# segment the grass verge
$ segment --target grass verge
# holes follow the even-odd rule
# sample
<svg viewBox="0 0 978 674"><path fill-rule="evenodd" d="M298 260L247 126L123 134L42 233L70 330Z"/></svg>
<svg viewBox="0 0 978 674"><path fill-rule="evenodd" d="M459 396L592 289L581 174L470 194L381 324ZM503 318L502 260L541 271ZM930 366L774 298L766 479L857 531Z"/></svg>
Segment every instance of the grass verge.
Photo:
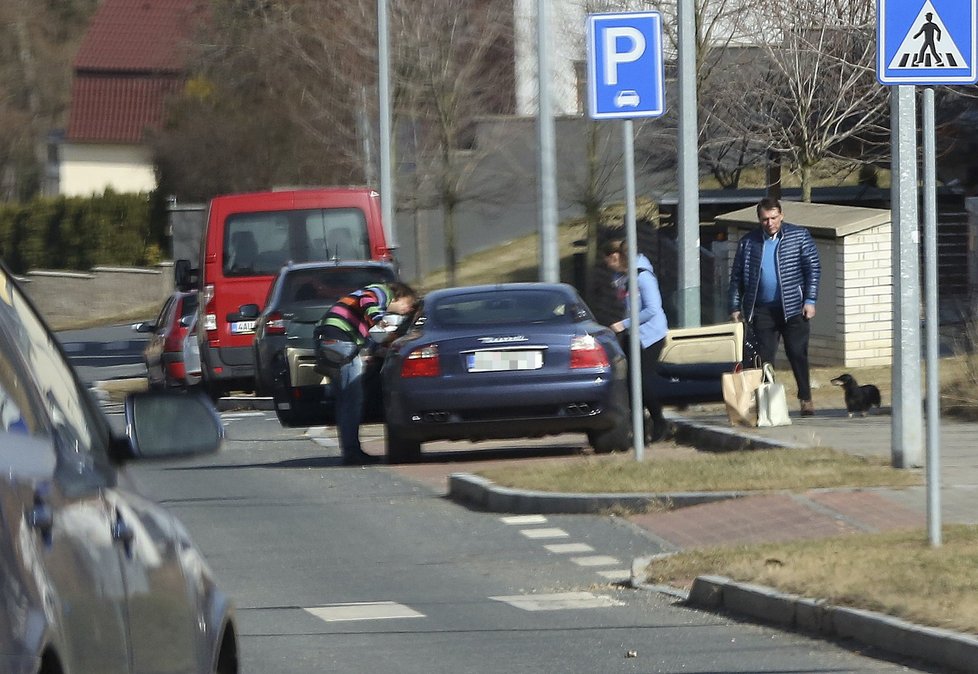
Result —
<svg viewBox="0 0 978 674"><path fill-rule="evenodd" d="M872 610L920 624L978 634L978 594L974 582L974 570L978 565L978 527L955 525L942 529L942 547L930 547L925 532L916 530L881 534L850 535L822 540L702 549L688 551L654 561L646 570L647 582L688 588L696 575L713 574L772 587L781 591L824 600L829 604Z"/></svg>
<svg viewBox="0 0 978 674"><path fill-rule="evenodd" d="M479 470L481 475L501 485L517 488L554 492L615 493L629 492L650 493L693 491L797 490L819 488L889 486L901 487L922 484L920 471L898 470L891 467L881 458L866 458L853 456L827 448L754 450L722 453L702 453L691 448L677 447L661 451L657 448L653 457L638 464L630 455L589 456L574 460L528 464L508 464Z"/></svg>

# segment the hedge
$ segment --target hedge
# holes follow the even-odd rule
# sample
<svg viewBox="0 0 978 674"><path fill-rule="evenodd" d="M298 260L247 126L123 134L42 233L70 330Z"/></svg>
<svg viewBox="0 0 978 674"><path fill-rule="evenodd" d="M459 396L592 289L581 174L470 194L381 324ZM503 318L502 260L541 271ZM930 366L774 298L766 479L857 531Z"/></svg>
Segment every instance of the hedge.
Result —
<svg viewBox="0 0 978 674"><path fill-rule="evenodd" d="M161 252L166 246L166 214L155 194L122 194L107 190L103 194L90 197L69 197L37 198L26 204L0 205L0 256L14 273L24 273L31 269L87 270L95 266L148 266L160 261Z"/></svg>

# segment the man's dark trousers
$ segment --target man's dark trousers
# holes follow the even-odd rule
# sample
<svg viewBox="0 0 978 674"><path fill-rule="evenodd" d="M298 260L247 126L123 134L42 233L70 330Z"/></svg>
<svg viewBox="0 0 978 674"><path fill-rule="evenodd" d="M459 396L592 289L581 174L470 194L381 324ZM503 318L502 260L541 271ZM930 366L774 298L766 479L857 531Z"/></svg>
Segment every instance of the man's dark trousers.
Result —
<svg viewBox="0 0 978 674"><path fill-rule="evenodd" d="M763 362L774 364L779 341L783 338L785 353L794 375L800 400L811 400L808 355L810 328L809 321L800 314L793 316L786 321L780 304L755 306L752 324L756 337L759 356Z"/></svg>

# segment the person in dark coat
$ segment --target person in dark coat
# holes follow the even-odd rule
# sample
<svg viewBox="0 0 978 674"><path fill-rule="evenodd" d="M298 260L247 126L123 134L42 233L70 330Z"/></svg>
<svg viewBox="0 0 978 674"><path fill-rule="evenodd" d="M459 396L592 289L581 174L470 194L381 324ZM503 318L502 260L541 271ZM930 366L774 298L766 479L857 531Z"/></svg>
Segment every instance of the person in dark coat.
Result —
<svg viewBox="0 0 978 674"><path fill-rule="evenodd" d="M733 321L745 320L753 329L760 359L774 365L779 341L783 340L786 355L796 381L801 413L805 417L815 414L811 396L808 352L810 333L810 320L815 316L821 270L819 256L814 240L806 228L783 222L783 209L778 199L764 198L756 205L759 227L747 234L739 241L731 272L729 291L729 305Z"/></svg>

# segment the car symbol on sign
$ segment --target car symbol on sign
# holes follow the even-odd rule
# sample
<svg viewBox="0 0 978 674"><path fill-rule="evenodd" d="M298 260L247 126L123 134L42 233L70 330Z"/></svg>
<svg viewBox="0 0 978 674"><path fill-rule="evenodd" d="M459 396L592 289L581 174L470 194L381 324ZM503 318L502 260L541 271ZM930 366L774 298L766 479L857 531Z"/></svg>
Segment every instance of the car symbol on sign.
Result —
<svg viewBox="0 0 978 674"><path fill-rule="evenodd" d="M614 103L616 108L633 107L638 107L640 100L638 93L634 90L621 90L615 96Z"/></svg>

